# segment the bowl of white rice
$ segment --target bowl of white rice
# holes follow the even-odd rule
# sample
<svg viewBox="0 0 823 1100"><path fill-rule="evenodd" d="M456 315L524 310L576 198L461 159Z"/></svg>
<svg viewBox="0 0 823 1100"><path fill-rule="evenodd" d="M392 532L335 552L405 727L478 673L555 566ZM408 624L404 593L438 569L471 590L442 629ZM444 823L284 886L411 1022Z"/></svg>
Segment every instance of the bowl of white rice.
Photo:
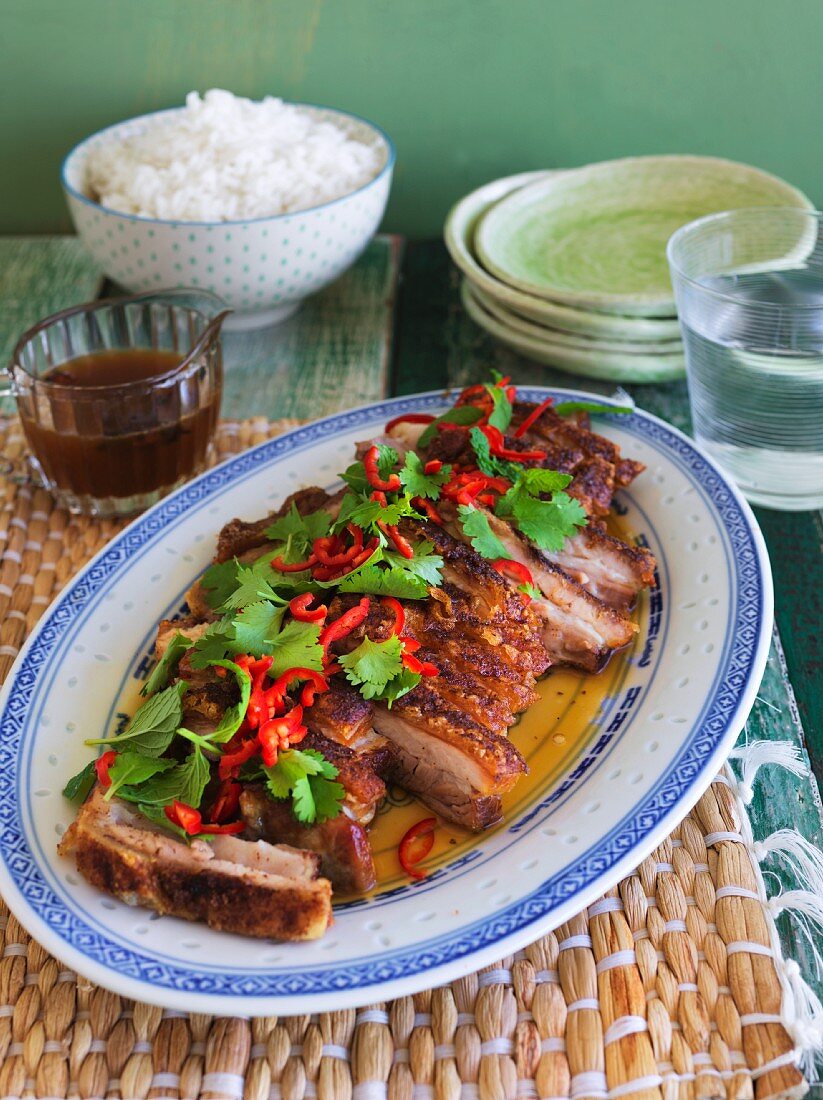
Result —
<svg viewBox="0 0 823 1100"><path fill-rule="evenodd" d="M395 157L392 142L378 126L344 111L268 97L255 102L215 88L201 96L190 92L184 107L149 114L109 127L87 138L69 153L62 167L62 182L76 230L105 273L131 292L193 286L214 292L235 310L232 327L258 327L285 319L307 298L340 276L364 250L380 223L388 197Z"/></svg>

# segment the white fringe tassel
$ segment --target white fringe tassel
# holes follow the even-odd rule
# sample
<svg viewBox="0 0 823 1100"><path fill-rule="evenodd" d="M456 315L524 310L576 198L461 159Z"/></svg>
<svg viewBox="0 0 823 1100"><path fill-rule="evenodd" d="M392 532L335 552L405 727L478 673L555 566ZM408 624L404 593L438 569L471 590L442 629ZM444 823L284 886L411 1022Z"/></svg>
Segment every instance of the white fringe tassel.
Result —
<svg viewBox="0 0 823 1100"><path fill-rule="evenodd" d="M754 841L747 815L742 814L742 829L759 865L770 862L780 865L791 873L798 885L795 889L781 889L768 898L762 870L760 876L767 909L775 963L784 992L782 1011L784 1026L794 1041L797 1064L810 1084L818 1081L818 1059L823 1052L823 1005L814 990L804 979L797 961L784 959L774 918L785 912L808 942L816 962L817 978L823 971L823 956L818 945L823 941L823 854L796 830L783 829L760 841ZM799 749L790 743L756 740L733 751L729 757L737 764L740 774L734 786L741 803L746 806L752 802L755 778L761 767L773 763L799 777L808 776L809 769L802 759Z"/></svg>
<svg viewBox="0 0 823 1100"><path fill-rule="evenodd" d="M774 764L780 766L799 777L806 777L810 770L801 757L800 750L789 742L775 742L767 740L755 740L732 751L730 759L740 763L740 778L737 785L737 792L744 805L748 806L753 798L753 785L757 774L763 765Z"/></svg>

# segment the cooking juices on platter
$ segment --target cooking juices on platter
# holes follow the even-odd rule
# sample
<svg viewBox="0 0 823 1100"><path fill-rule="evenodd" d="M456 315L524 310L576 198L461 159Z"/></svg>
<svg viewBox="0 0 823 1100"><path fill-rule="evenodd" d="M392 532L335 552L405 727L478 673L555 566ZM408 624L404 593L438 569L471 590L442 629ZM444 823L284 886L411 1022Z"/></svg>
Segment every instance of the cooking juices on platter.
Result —
<svg viewBox="0 0 823 1100"><path fill-rule="evenodd" d="M148 494L179 482L202 466L216 425L220 401L220 386L209 385L206 368L190 371L182 381L174 375L181 363L180 353L149 348L132 348L101 351L71 359L47 371L42 377L48 388L35 406L21 407L21 418L26 437L47 480L78 497L121 498Z"/></svg>

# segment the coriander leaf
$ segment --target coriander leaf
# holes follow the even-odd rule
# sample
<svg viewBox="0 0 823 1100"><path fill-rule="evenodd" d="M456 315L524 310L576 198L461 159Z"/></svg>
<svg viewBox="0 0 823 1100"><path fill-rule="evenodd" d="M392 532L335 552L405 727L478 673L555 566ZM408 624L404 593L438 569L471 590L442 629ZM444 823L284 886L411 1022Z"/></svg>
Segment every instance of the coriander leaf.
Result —
<svg viewBox="0 0 823 1100"><path fill-rule="evenodd" d="M83 802L88 795L96 780L95 761L90 761L83 769L68 780L62 792L63 796L72 802L79 803Z"/></svg>
<svg viewBox="0 0 823 1100"><path fill-rule="evenodd" d="M416 599L425 599L429 593L429 585L425 580L406 569L393 566L384 570L376 565L367 565L356 571L343 577L337 586L338 592L351 592L360 594L393 596L397 598Z"/></svg>
<svg viewBox="0 0 823 1100"><path fill-rule="evenodd" d="M422 678L420 674L411 672L408 668L403 668L403 670L389 682L379 696L380 700L387 702L389 710L395 701L407 694L419 684Z"/></svg>
<svg viewBox="0 0 823 1100"><path fill-rule="evenodd" d="M315 539L326 535L330 529L331 519L328 513L322 509L304 516L298 510L296 505L293 501L291 507L287 514L276 521L266 529L266 536L273 542L286 542L291 541L299 551L306 549Z"/></svg>
<svg viewBox="0 0 823 1100"><path fill-rule="evenodd" d="M511 556L499 538L491 529L488 517L478 509L472 506L460 505L458 511L464 532L470 539L472 547L483 557L493 560L500 558L510 558Z"/></svg>
<svg viewBox="0 0 823 1100"><path fill-rule="evenodd" d="M425 474L425 464L415 451L410 451L405 454L404 465L399 474L401 482L409 495L413 497L418 496L434 500L439 499L441 487L450 479L452 469L451 465L444 465L437 473ZM393 520L388 522L397 522Z"/></svg>
<svg viewBox="0 0 823 1100"><path fill-rule="evenodd" d="M586 524L587 520L586 514L580 503L563 492L553 494L551 501L544 501L524 493L517 494L512 503L512 513L519 529L541 549L556 551L562 548L566 539L575 533L575 529Z"/></svg>
<svg viewBox="0 0 823 1100"><path fill-rule="evenodd" d="M141 690L141 696L152 696L160 689L166 686L169 678L183 654L192 644L191 640L178 631L171 640L162 656L156 664Z"/></svg>
<svg viewBox="0 0 823 1100"><path fill-rule="evenodd" d="M210 777L210 765L199 747L195 746L185 761L170 768L133 787L128 785L121 787L118 793L120 798L145 805L161 807L177 800L198 809Z"/></svg>
<svg viewBox="0 0 823 1100"><path fill-rule="evenodd" d="M542 599L542 592L534 585L529 583L524 583L518 586L518 590L522 592L531 599Z"/></svg>
<svg viewBox="0 0 823 1100"><path fill-rule="evenodd" d="M322 672L323 664L323 649L318 641L321 627L316 623L304 623L292 619L272 641L271 654L273 659L269 674L274 679L290 668L301 667Z"/></svg>
<svg viewBox="0 0 823 1100"><path fill-rule="evenodd" d="M592 414L602 413L607 414L630 414L635 411L633 405L618 406L595 402L579 401L566 401L553 406L553 411L562 416L578 411L582 411Z"/></svg>
<svg viewBox="0 0 823 1100"><path fill-rule="evenodd" d="M549 469L539 468L530 468L521 470L519 481L521 486L529 493L536 496L542 493L554 493L565 488L573 479L572 475Z"/></svg>
<svg viewBox="0 0 823 1100"><path fill-rule="evenodd" d="M376 524L378 520L387 525L395 525L404 517L418 515L417 511L411 503L411 498L407 493L397 500L386 505L367 499L348 506L345 513L341 513L335 525L335 530L342 530L348 523L352 523L366 531Z"/></svg>
<svg viewBox="0 0 823 1100"><path fill-rule="evenodd" d="M467 426L474 423L483 416L483 412L480 408L470 405L454 406L454 408L437 418L424 429L418 440L418 448L426 450L437 432L437 425L442 424L453 424L457 426Z"/></svg>
<svg viewBox="0 0 823 1100"><path fill-rule="evenodd" d="M338 774L337 768L316 751L290 749L280 752L276 766L262 768L269 794L274 798L281 800L291 797L293 801L292 809L298 820L307 823L326 820L337 815L346 792L340 783L331 782Z"/></svg>
<svg viewBox="0 0 823 1100"><path fill-rule="evenodd" d="M403 671L402 654L402 645L398 636L394 635L384 641L376 642L367 637L351 652L340 657L339 662L345 670L347 678L351 684L359 689L364 698L369 699L376 697L385 689L388 682Z"/></svg>
<svg viewBox="0 0 823 1100"><path fill-rule="evenodd" d="M315 810L315 820L320 823L338 816L341 810L341 805L345 797L345 788L338 782L333 782L321 777L309 777L308 781L312 794ZM296 806L295 813L299 816Z"/></svg>
<svg viewBox="0 0 823 1100"><path fill-rule="evenodd" d="M426 539L413 545L414 556L411 560L393 551L386 551L383 556L386 563L393 568L400 568L423 580L428 584L437 587L442 583L443 557L435 553L433 544Z"/></svg>
<svg viewBox="0 0 823 1100"><path fill-rule="evenodd" d="M270 651L272 640L278 635L287 604L275 604L265 600L247 605L234 616L232 622L233 636L228 642L228 649L235 654L250 654L259 658Z"/></svg>
<svg viewBox="0 0 823 1100"><path fill-rule="evenodd" d="M253 568L244 566L238 564L236 574L236 588L224 602L222 606L223 610L238 610L263 600L279 603L283 603L263 576ZM267 554L266 557L269 561L271 555Z"/></svg>
<svg viewBox="0 0 823 1100"><path fill-rule="evenodd" d="M173 766L173 762L165 759L150 758L136 752L127 751L118 752L115 759L109 768L108 773L111 782L110 786L106 789L104 797L108 802L125 784L133 789L155 775L168 770Z"/></svg>
<svg viewBox="0 0 823 1100"><path fill-rule="evenodd" d="M207 668L210 662L224 658L229 649L229 644L234 637L234 629L230 622L224 620L209 625L206 630L194 644L188 660L192 668L200 670Z"/></svg>
<svg viewBox="0 0 823 1100"><path fill-rule="evenodd" d="M183 680L150 697L135 713L123 732L113 739L89 739L84 742L88 745L104 744L119 751L122 744L128 742L129 748L151 757L159 757L169 746L182 720L182 697L188 686Z"/></svg>
<svg viewBox="0 0 823 1100"><path fill-rule="evenodd" d="M512 417L512 406L504 388L494 384L489 384L484 387L492 398L493 409L488 418L488 424L499 429L504 434L509 427Z"/></svg>
<svg viewBox="0 0 823 1100"><path fill-rule="evenodd" d="M345 472L340 475L343 481L356 493L367 496L371 494L373 487L367 478L363 461L357 461L349 466ZM378 456L377 467L379 476L383 480L387 480L399 459L398 452L392 447L382 444L378 444Z"/></svg>
<svg viewBox="0 0 823 1100"><path fill-rule="evenodd" d="M491 454L490 443L486 436L480 429L475 427L470 430L470 438L477 461L478 466L481 472L489 476L501 476L512 481L516 480L525 467L521 465L501 459Z"/></svg>
<svg viewBox="0 0 823 1100"><path fill-rule="evenodd" d="M238 730L245 716L249 702L251 690L251 679L248 673L230 660L209 661L209 666L222 668L234 675L240 691L240 697L239 701L226 709L215 730L205 736L211 744L221 744L229 741Z"/></svg>
<svg viewBox="0 0 823 1100"><path fill-rule="evenodd" d="M215 564L209 567L205 572L201 580L201 584L206 593L207 601L213 609L219 608L232 593L236 586L236 576L238 564L233 558L232 560Z"/></svg>

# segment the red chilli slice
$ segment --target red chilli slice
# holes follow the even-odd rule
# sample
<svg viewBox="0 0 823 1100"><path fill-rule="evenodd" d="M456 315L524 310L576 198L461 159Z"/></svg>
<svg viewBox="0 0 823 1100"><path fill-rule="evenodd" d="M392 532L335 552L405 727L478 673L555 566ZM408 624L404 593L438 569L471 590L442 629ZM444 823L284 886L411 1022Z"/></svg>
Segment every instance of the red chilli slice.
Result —
<svg viewBox="0 0 823 1100"><path fill-rule="evenodd" d="M523 436L528 429L534 424L553 403L552 397L546 399L533 410L516 429L513 434L515 438L519 438Z"/></svg>
<svg viewBox="0 0 823 1100"><path fill-rule="evenodd" d="M437 818L431 817L419 821L406 832L400 842L398 849L398 858L401 866L408 875L415 879L422 879L426 877L426 873L417 869L416 865L428 856L434 846L434 830L437 824ZM417 848L413 849L417 841Z"/></svg>
<svg viewBox="0 0 823 1100"><path fill-rule="evenodd" d="M431 414L413 413L408 414L404 414L394 418L387 422L384 428L385 433L390 433L392 429L402 423L407 423L425 425L432 423L437 418Z"/></svg>

